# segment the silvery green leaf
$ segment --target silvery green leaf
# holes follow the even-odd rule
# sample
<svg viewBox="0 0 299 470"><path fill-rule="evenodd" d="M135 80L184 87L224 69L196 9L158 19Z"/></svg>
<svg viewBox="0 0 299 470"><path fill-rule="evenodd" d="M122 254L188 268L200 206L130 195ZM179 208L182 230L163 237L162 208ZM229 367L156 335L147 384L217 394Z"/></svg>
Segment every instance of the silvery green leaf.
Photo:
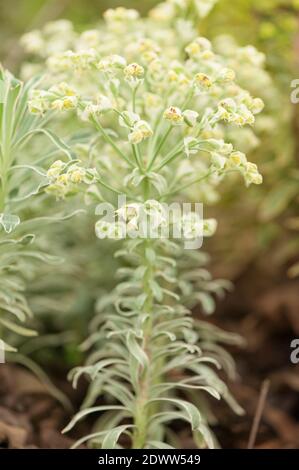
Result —
<svg viewBox="0 0 299 470"><path fill-rule="evenodd" d="M245 414L245 411L239 404L229 391L227 388L227 391L223 394L223 398L230 407L237 415L242 416Z"/></svg>
<svg viewBox="0 0 299 470"><path fill-rule="evenodd" d="M37 332L33 330L20 326L15 323L5 319L0 319L0 323L5 327L14 332L22 336L36 336L37 334Z"/></svg>
<svg viewBox="0 0 299 470"><path fill-rule="evenodd" d="M216 341L225 344L231 344L240 346L244 345L244 339L240 335L223 330L215 325L196 319L195 322L195 326L201 338L209 340L209 339L213 339L213 341L218 340Z"/></svg>
<svg viewBox="0 0 299 470"><path fill-rule="evenodd" d="M193 431L193 435L195 440L198 445L199 449L207 446L210 450L215 448L215 439L209 428L206 424L202 423L200 423L198 427ZM203 438L204 442L203 444L202 440Z"/></svg>
<svg viewBox="0 0 299 470"><path fill-rule="evenodd" d="M82 209L78 209L68 214L60 214L53 216L46 216L38 217L30 219L23 221L20 227L25 228L29 228L38 227L42 224L59 222L67 220L75 216L80 214L84 214L86 211Z"/></svg>
<svg viewBox="0 0 299 470"><path fill-rule="evenodd" d="M19 321L24 322L26 319L26 315L28 315L29 316L27 311L24 309L24 305L19 302L8 301L5 303L0 300L0 307L1 309L14 315Z"/></svg>
<svg viewBox="0 0 299 470"><path fill-rule="evenodd" d="M140 309L142 308L147 298L147 295L144 293L142 294L137 297L136 296L135 303L137 308Z"/></svg>
<svg viewBox="0 0 299 470"><path fill-rule="evenodd" d="M4 347L4 351L6 352L10 352L13 353L17 352L17 349L7 343L2 340L2 347Z"/></svg>
<svg viewBox="0 0 299 470"><path fill-rule="evenodd" d="M201 344L204 349L211 357L215 357L220 364L223 369L230 379L235 380L237 375L236 370L236 366L234 361L231 355L222 347L216 343L212 342L202 342Z"/></svg>
<svg viewBox="0 0 299 470"><path fill-rule="evenodd" d="M50 255L46 253L35 251L22 251L19 256L25 257L29 257L38 259L46 263L51 264L59 264L64 262L63 258L56 256Z"/></svg>
<svg viewBox="0 0 299 470"><path fill-rule="evenodd" d="M175 293L176 292L171 291L168 289L163 288L162 290L164 293L170 297L174 298L178 303L180 300L180 296Z"/></svg>
<svg viewBox="0 0 299 470"><path fill-rule="evenodd" d="M118 410L127 411L126 407L121 406L111 405L104 405L102 406L97 406L89 408L82 410L75 414L75 415L70 422L62 431L62 433L65 433L70 431L77 423L79 421L84 418L90 414L109 410Z"/></svg>
<svg viewBox="0 0 299 470"><path fill-rule="evenodd" d="M198 333L193 329L187 328L183 328L183 334L186 341L187 342L193 344L197 343L198 339Z"/></svg>
<svg viewBox="0 0 299 470"><path fill-rule="evenodd" d="M126 343L129 351L142 367L145 368L148 364L149 359L145 352L137 341L135 332L131 330L127 334L126 339Z"/></svg>
<svg viewBox="0 0 299 470"><path fill-rule="evenodd" d="M198 292L197 294L196 292L195 298L200 302L204 312L205 313L209 315L213 313L215 309L215 302L212 296L208 294L205 292Z"/></svg>
<svg viewBox="0 0 299 470"><path fill-rule="evenodd" d="M35 236L34 234L27 234L22 237L18 239L5 239L0 241L0 246L3 245L21 245L25 246L30 244L34 242Z"/></svg>
<svg viewBox="0 0 299 470"><path fill-rule="evenodd" d="M108 432L106 431L99 431L101 432L97 432L89 434L78 440L71 446L71 449L75 449L82 445L84 443L90 440L96 439L98 438L102 439L102 437Z"/></svg>
<svg viewBox="0 0 299 470"><path fill-rule="evenodd" d="M47 176L46 172L39 168L35 166L26 164L21 164L23 165L15 165L10 168L10 171L18 170L18 169L22 170L27 169L32 171L43 177L45 177Z"/></svg>
<svg viewBox="0 0 299 470"><path fill-rule="evenodd" d="M198 428L202 422L202 418L200 413L196 406L184 400L179 399L167 398L161 397L163 398L158 398L150 400L150 402L165 402L170 404L181 409L187 421L189 421L193 430Z"/></svg>
<svg viewBox="0 0 299 470"><path fill-rule="evenodd" d="M16 147L18 147L25 141L32 136L36 134L43 134L50 139L57 149L64 153L68 158L70 160L75 160L76 156L69 146L62 141L57 135L48 129L40 128L36 128L29 131L24 135L21 138L16 144Z"/></svg>
<svg viewBox="0 0 299 470"><path fill-rule="evenodd" d="M171 341L175 341L176 339L176 335L168 331L161 331L157 332L154 336L153 334L153 338L157 338L161 336L166 336Z"/></svg>
<svg viewBox="0 0 299 470"><path fill-rule="evenodd" d="M156 413L152 418L152 420L150 424L150 429L151 431L156 429L156 427L162 424L176 420L186 420L185 414L179 411L161 411L163 412Z"/></svg>
<svg viewBox="0 0 299 470"><path fill-rule="evenodd" d="M162 302L163 298L163 291L159 285L155 280L151 280L149 284L155 298L158 302Z"/></svg>
<svg viewBox="0 0 299 470"><path fill-rule="evenodd" d="M89 386L86 394L80 408L81 410L89 408L93 406L96 402L98 398L101 395L102 391L102 387L104 378L103 376L97 378L93 381L91 382Z"/></svg>
<svg viewBox="0 0 299 470"><path fill-rule="evenodd" d="M128 429L134 427L133 425L127 425L129 424L125 425L122 425L108 431L107 432L102 442L102 449L114 449L121 435L122 434Z"/></svg>
<svg viewBox="0 0 299 470"><path fill-rule="evenodd" d="M133 405L131 404L134 402L134 398L132 394L125 385L124 385L118 380L113 380L110 376L108 379L107 385L104 386L103 389L105 391L113 397L119 402L123 404L123 405L126 409L131 410Z"/></svg>
<svg viewBox="0 0 299 470"><path fill-rule="evenodd" d="M147 247L145 252L146 256L146 258L150 263L154 264L156 260L156 253L154 249Z"/></svg>
<svg viewBox="0 0 299 470"><path fill-rule="evenodd" d="M29 234L25 235L20 239L16 242L19 243L22 245L28 245L34 242L35 238L35 235L33 234Z"/></svg>

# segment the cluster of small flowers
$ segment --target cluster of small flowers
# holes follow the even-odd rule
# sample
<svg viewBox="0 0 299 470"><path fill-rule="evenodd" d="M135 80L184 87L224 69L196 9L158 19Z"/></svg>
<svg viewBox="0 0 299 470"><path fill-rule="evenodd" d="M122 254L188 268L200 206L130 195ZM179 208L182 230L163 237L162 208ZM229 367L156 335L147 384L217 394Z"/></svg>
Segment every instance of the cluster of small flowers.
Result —
<svg viewBox="0 0 299 470"><path fill-rule="evenodd" d="M255 122L255 115L260 113L263 109L264 105L263 101L259 98L252 98L249 93L244 92L239 95L237 99L229 98L223 100L218 104L218 108L212 120L213 122L224 121L237 124L238 126L253 125Z"/></svg>
<svg viewBox="0 0 299 470"><path fill-rule="evenodd" d="M66 163L60 160L56 160L47 171L48 185L45 191L50 194L55 195L57 199L63 199L67 196L76 194L80 189L80 185L83 183L90 185L94 182L96 176L96 172L93 168L87 170L77 163L70 162Z"/></svg>
<svg viewBox="0 0 299 470"><path fill-rule="evenodd" d="M222 175L227 171L238 170L243 176L247 185L254 184L261 184L263 181L262 175L259 173L257 165L247 161L246 155L242 152L233 150L233 144L226 143L222 140L212 139L202 140L190 136L185 138L184 141L185 152L188 157L193 154L196 154L201 147L210 154L211 171L215 174Z"/></svg>
<svg viewBox="0 0 299 470"><path fill-rule="evenodd" d="M128 139L130 143L135 144L139 144L144 140L152 136L153 132L150 125L147 121L141 119L139 115L135 113L128 111L123 112L119 118L119 122L120 126L124 127L129 129Z"/></svg>
<svg viewBox="0 0 299 470"><path fill-rule="evenodd" d="M225 166L229 169L235 169L239 170L242 174L244 178L246 185L254 184L258 185L263 183L263 176L259 173L257 165L253 163L247 161L246 156L243 152L235 151L230 154Z"/></svg>
<svg viewBox="0 0 299 470"><path fill-rule="evenodd" d="M78 103L79 97L76 91L66 83L62 82L61 84L55 85L51 87L47 90L42 90L36 89L32 91L30 98L28 102L29 111L34 114L42 114L49 110L60 110L58 111L73 109L77 107Z"/></svg>
<svg viewBox="0 0 299 470"><path fill-rule="evenodd" d="M128 150L117 128L116 114L120 115L118 125L127 129L127 141L136 146L153 137L146 150L153 155L144 155L143 148L140 154L144 161L154 156L154 160L159 161L166 149L159 153L159 142L163 142L163 133L167 132L166 123L176 128L168 138L168 146L180 149L188 156L201 152L208 152L211 158L209 163L215 174L221 176L229 167L228 160L233 151L233 146L225 143L231 123L241 127L255 123L255 115L261 112L264 106L262 99L253 97L236 83L236 75L233 69L227 66L231 60L215 53L210 41L202 37L198 37L180 47L174 47L175 53L171 52L168 47L163 47L164 32L160 37L150 29L146 29L147 21L138 18L138 14L131 10L121 9L109 10L105 15L106 26L102 26L103 31L108 27L110 36L118 37L118 27L123 23L137 21L133 28L136 33L135 41L127 44L127 33L122 43L117 45L121 54L103 55L97 47L98 30L86 32L84 41L82 33L74 52L69 51L50 57L48 62L62 59L61 68L81 69L80 78L81 82L80 97L73 87L64 83L50 87L47 91L35 90L29 104L30 110L35 113L42 113L48 109L64 110L76 108L79 116L85 121L92 121L91 117L96 117L103 130L108 129L111 136L113 131L117 140L109 153L115 157L116 146L127 154ZM246 162L245 166L236 166L243 174L247 184L258 184L263 180L255 165ZM221 140L221 147L209 148L209 139ZM76 74L70 73L68 82L73 84ZM102 115L110 110L116 111L108 114L100 123ZM177 8L180 2L165 2ZM61 75L53 70L52 79ZM90 91L90 84L99 85ZM174 29L166 25L165 31ZM78 48L80 44L85 43L86 47ZM247 53L253 54L252 49L247 49ZM94 40L94 48L90 48ZM138 160L138 155L133 156Z"/></svg>
<svg viewBox="0 0 299 470"><path fill-rule="evenodd" d="M192 240L202 236L209 237L215 233L217 227L217 223L215 219L209 219L203 220L197 212L188 212L182 214L179 209L177 213L170 205L170 211L169 213L167 204L162 204L155 200L148 200L143 203L130 203L123 206L113 214L112 220L101 219L96 224L95 229L97 237L102 239L104 238L121 239L127 237L136 237L157 238L170 235L170 227L172 227L172 235L176 238Z"/></svg>
<svg viewBox="0 0 299 470"><path fill-rule="evenodd" d="M177 126L184 124L184 123L191 127L194 127L197 123L197 118L199 117L199 113L193 110L186 109L188 110L183 111L179 108L174 106L171 106L165 110L163 115L165 119L171 123L172 125Z"/></svg>
<svg viewBox="0 0 299 470"><path fill-rule="evenodd" d="M195 39L184 47L188 57L186 61L181 48L173 46L174 41L172 36L172 49L164 44L165 36L169 34L173 35L173 28L165 26L158 35L155 28L146 28L147 23L142 19L138 19L138 13L133 10L120 9L108 10L104 16L106 25L102 26L97 30L91 30L81 34L80 38L74 45L74 50L52 55L48 60L48 64L53 73L76 69L83 71L89 69L95 74L99 71L105 74L104 86L112 91L114 95L118 95L118 102L121 103L121 94L126 101L128 92L119 90L123 80L134 88L142 83L146 77L146 86L143 92L143 107L146 114L151 116L153 121L163 106L164 96L168 96L174 104L178 98L181 102L191 92L195 94L194 100L199 109L213 107L229 97L237 102L238 108L231 113L219 106L218 113L215 118L215 122L224 120L242 125L254 123L253 113L237 97L243 91L234 83L235 75L234 71L226 66L226 60L214 53L210 41L201 37ZM103 56L101 48L98 44L99 33L105 37L105 27L110 24L121 24L127 21L135 21L134 25L135 37L126 34L122 41L117 43L118 50L124 55L112 54ZM186 6L191 2L170 1L165 3L176 8ZM71 74L66 77L70 79L69 83L76 79L76 74ZM86 74L86 81L89 85L94 81L90 76ZM82 84L84 80L84 74L80 74L80 79ZM102 78L94 74L94 80ZM117 37L117 31L110 35ZM101 43L109 43L104 39ZM163 56L160 54L163 46ZM202 4L212 3L207 1Z"/></svg>

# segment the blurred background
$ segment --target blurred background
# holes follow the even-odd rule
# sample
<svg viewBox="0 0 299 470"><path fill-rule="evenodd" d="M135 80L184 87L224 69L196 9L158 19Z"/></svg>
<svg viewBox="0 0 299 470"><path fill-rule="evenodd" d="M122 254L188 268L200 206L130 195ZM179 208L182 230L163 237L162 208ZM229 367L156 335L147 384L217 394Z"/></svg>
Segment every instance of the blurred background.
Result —
<svg viewBox="0 0 299 470"><path fill-rule="evenodd" d="M27 31L42 27L47 22L62 18L66 18L72 20L79 30L85 26L95 24L100 18L102 12L109 8L113 8L121 5L137 9L143 13L145 13L158 2L154 0L86 0L16 0L12 2L0 0L0 22L1 26L0 31L0 56L2 61L11 68L17 68L19 62L21 58L21 53L17 43L19 37Z"/></svg>
<svg viewBox="0 0 299 470"><path fill-rule="evenodd" d="M236 36L241 44L252 43L259 45L263 49L271 50L274 46L276 58L271 54L271 59L269 63L273 66L279 66L278 56L283 55L285 59L290 59L292 52L290 37L297 31L298 19L294 14L299 8L299 0L238 0L238 2L232 2L228 0L220 0L204 23L209 25L213 22L213 29L209 29L209 37L221 33L231 33ZM46 22L61 18L67 18L73 21L79 30L85 26L95 24L99 19L102 12L109 8L113 8L121 5L138 9L143 15L159 1L155 0L39 0L15 0L11 2L0 0L0 19L0 56L2 61L16 67L20 58L17 54L17 40L25 32L43 26Z"/></svg>

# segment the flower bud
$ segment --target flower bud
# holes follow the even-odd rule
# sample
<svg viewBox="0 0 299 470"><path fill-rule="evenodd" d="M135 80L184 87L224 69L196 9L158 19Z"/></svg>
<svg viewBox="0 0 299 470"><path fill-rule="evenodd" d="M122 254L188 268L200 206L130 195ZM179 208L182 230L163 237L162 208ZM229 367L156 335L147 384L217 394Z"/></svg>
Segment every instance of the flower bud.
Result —
<svg viewBox="0 0 299 470"><path fill-rule="evenodd" d="M177 107L172 106L165 110L165 111L163 115L165 119L169 121L172 125L179 125L183 124L184 120L184 118L181 110Z"/></svg>

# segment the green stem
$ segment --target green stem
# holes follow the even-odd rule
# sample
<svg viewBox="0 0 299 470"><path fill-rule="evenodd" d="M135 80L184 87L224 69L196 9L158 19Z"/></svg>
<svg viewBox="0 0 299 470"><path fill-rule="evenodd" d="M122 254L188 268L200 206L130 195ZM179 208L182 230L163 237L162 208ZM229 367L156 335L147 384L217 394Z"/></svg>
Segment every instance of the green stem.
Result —
<svg viewBox="0 0 299 470"><path fill-rule="evenodd" d="M143 291L146 295L146 300L144 304L142 313L146 313L149 317L145 323L143 329L143 348L149 359L149 365L146 370L140 372L140 375L136 397L134 422L135 428L133 438L133 448L136 449L144 448L147 440L148 428L150 417L150 407L148 407L148 402L150 397L151 381L151 341L153 326L153 306L154 300L151 286L151 282L154 277L154 268L147 255L147 250L151 248L153 241L149 239L146 239L143 244L142 251L142 263L146 268L143 280ZM150 193L150 183L147 177L143 182L143 199L145 202L148 198Z"/></svg>
<svg viewBox="0 0 299 470"><path fill-rule="evenodd" d="M164 159L156 169L155 167L155 172L156 172L160 171L163 167L171 162L181 154L183 150L183 147L177 151L177 152L169 154L169 156Z"/></svg>
<svg viewBox="0 0 299 470"><path fill-rule="evenodd" d="M104 129L98 122L94 117L89 118L96 128L101 134L106 141L108 143L111 145L118 155L122 157L128 164L131 168L134 168L134 166L127 156L123 153L111 138L105 131Z"/></svg>
<svg viewBox="0 0 299 470"><path fill-rule="evenodd" d="M141 160L139 149L138 145L134 144L132 144L133 154L137 165L140 171L143 172Z"/></svg>
<svg viewBox="0 0 299 470"><path fill-rule="evenodd" d="M135 429L133 437L133 448L135 449L144 448L147 440L148 427L150 419L150 409L148 406L148 402L150 398L151 382L151 341L153 325L153 296L151 286L151 281L154 276L154 270L152 265L147 256L147 251L151 246L151 240L148 239L144 241L142 258L146 269L143 281L143 291L147 296L146 301L143 308L143 312L148 314L149 318L145 323L143 330L143 348L149 359L149 364L146 370L140 372L140 376L138 386L136 393L135 413L134 420Z"/></svg>
<svg viewBox="0 0 299 470"><path fill-rule="evenodd" d="M136 99L137 91L140 85L140 83L133 89L132 98L132 108L134 113L136 113Z"/></svg>
<svg viewBox="0 0 299 470"><path fill-rule="evenodd" d="M152 158L147 169L147 171L150 171L156 159L164 145L173 128L173 126L170 126L164 135L156 149Z"/></svg>

